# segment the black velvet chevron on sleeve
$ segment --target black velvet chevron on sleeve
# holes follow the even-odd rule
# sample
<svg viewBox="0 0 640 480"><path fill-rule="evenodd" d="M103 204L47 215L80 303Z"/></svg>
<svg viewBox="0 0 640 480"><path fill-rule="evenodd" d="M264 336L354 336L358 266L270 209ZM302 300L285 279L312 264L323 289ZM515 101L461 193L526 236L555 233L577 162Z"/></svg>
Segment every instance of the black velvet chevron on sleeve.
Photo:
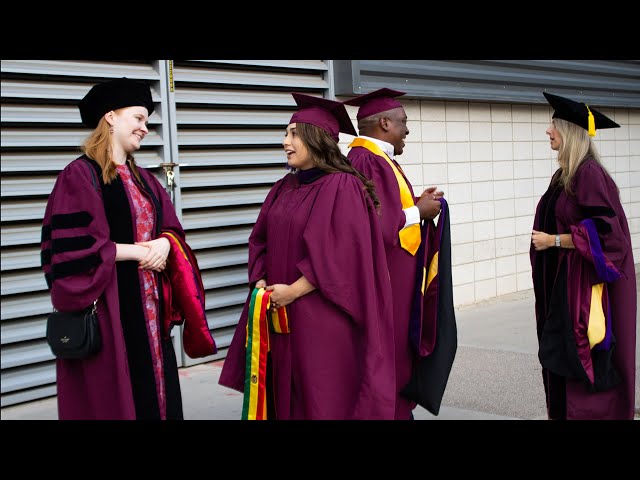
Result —
<svg viewBox="0 0 640 480"><path fill-rule="evenodd" d="M84 235L82 236L54 239L53 238L51 251L54 254L87 249L94 245L97 239L89 235Z"/></svg>
<svg viewBox="0 0 640 480"><path fill-rule="evenodd" d="M86 250L90 248L96 243L96 239L90 235L82 235L70 237L52 239L52 232L62 230L88 227L94 219L90 212L81 211L67 214L58 214L51 216L51 225L44 225L42 229L42 242L51 240L50 247L41 250L41 266L51 265L51 272L44 275L49 289L56 279L63 278L75 274L85 272L98 265L102 262L101 258L97 253L78 259L52 263L52 257L56 254Z"/></svg>
<svg viewBox="0 0 640 480"><path fill-rule="evenodd" d="M52 267L52 281L72 275L85 272L101 264L103 259L96 253L80 259L67 261L53 264Z"/></svg>

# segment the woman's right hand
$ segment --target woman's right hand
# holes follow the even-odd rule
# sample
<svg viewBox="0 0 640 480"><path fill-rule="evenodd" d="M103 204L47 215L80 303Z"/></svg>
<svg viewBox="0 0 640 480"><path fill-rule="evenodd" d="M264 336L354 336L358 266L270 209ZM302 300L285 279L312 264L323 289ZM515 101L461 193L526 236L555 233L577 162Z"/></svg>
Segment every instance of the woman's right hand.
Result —
<svg viewBox="0 0 640 480"><path fill-rule="evenodd" d="M260 280L256 282L255 288L264 288L268 285L267 284L265 279L260 279Z"/></svg>
<svg viewBox="0 0 640 480"><path fill-rule="evenodd" d="M135 261L139 262L143 260L148 254L150 250L148 247L140 245L130 244L124 244L116 243L116 261Z"/></svg>
<svg viewBox="0 0 640 480"><path fill-rule="evenodd" d="M544 232L532 230L531 240L535 250L538 251L542 251L547 249L555 245L555 237Z"/></svg>

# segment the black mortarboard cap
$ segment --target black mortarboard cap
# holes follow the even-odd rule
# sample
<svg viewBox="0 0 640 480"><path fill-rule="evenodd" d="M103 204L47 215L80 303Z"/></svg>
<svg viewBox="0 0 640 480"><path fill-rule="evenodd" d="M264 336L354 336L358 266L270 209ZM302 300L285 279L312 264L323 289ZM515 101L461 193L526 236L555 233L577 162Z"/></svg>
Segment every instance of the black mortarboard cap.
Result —
<svg viewBox="0 0 640 480"><path fill-rule="evenodd" d="M616 128L621 126L601 113L585 104L571 100L567 98L545 92L543 94L549 103L555 110L552 118L559 118L575 124L583 128L588 131L590 136L595 136L597 129ZM592 119L590 125L590 117Z"/></svg>
<svg viewBox="0 0 640 480"><path fill-rule="evenodd" d="M96 128L103 115L109 111L132 106L142 106L147 108L149 117L153 112L154 106L149 86L144 82L123 77L94 85L80 102L78 106L80 111L82 121L87 127Z"/></svg>

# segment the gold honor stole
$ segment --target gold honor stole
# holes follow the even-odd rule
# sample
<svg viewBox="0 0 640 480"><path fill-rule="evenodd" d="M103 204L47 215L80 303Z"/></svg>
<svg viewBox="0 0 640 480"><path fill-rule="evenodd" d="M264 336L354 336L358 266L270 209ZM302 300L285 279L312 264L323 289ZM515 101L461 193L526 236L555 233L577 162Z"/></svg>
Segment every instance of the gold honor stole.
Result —
<svg viewBox="0 0 640 480"><path fill-rule="evenodd" d="M270 296L273 291L267 291L263 288L255 288L252 292L248 314L247 328L244 396L242 414L242 420L267 420L266 397L266 378L267 354L270 350L269 331L276 333L290 333L290 327L286 307L279 308L274 312L270 312Z"/></svg>
<svg viewBox="0 0 640 480"><path fill-rule="evenodd" d="M607 296L607 291L603 282L592 286L590 310L587 332L591 350L592 348L604 340L606 333L606 319L603 304L604 301Z"/></svg>
<svg viewBox="0 0 640 480"><path fill-rule="evenodd" d="M404 177L395 164L381 148L375 143L360 137L356 137L348 147L363 147L375 154L385 159L394 173L400 190L400 198L403 210L415 205L413 196ZM415 224L406 227L399 231L399 238L401 247L414 256L419 248L421 241L421 235L420 224Z"/></svg>

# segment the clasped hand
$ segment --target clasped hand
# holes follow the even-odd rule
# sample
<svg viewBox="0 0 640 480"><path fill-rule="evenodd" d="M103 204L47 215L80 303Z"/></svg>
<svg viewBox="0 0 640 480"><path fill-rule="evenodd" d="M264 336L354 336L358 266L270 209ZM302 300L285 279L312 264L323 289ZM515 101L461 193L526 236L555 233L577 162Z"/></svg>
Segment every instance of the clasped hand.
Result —
<svg viewBox="0 0 640 480"><path fill-rule="evenodd" d="M416 204L419 210L421 219L431 220L439 214L441 208L441 204L438 199L444 196L444 192L436 190L437 187L431 187L424 190Z"/></svg>
<svg viewBox="0 0 640 480"><path fill-rule="evenodd" d="M256 288L266 288L267 291L273 291L270 297L271 307L274 309L283 307L288 305L298 298L297 297L295 290L291 285L281 284L275 284L268 287L265 280L261 279L256 284Z"/></svg>
<svg viewBox="0 0 640 480"><path fill-rule="evenodd" d="M168 239L164 237L161 237L154 240L143 242L137 242L134 244L146 247L149 249L147 254L139 263L139 267L143 269L156 271L158 272L163 271L166 267L166 262L170 249L170 244Z"/></svg>

